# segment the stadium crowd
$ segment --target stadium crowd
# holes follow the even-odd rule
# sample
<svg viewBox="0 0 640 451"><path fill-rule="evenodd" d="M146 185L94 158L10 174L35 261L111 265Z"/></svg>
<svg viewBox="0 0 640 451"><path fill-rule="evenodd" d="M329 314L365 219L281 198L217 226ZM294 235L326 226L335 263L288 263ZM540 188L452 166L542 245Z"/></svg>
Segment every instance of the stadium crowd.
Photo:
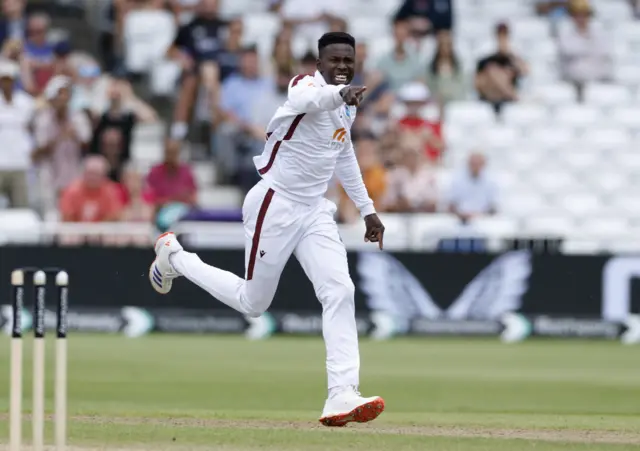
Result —
<svg viewBox="0 0 640 451"><path fill-rule="evenodd" d="M259 178L251 158L263 150L265 127L276 108L286 100L288 82L297 74L315 72L316 40L324 30L351 31L358 39L358 28L376 24L359 24L347 15L346 0L264 0L271 19L259 25L272 28L273 42L256 41L243 17L221 17L219 0L105 0L100 3L97 54L74 49L79 36L61 37L52 32L52 19L47 13L26 7L25 0L2 0L0 83L0 188L9 207L31 207L44 217L70 221L154 221L166 206L182 205L187 212L208 209L198 201L202 183L192 166L211 162L216 186L234 186L245 193ZM494 44L470 68L457 50L453 0L404 0L388 15L389 46L381 48L364 39L357 42L357 76L353 83L368 86L367 96L358 113L352 136L367 188L379 212L453 212L464 222L478 215L492 215L500 210L498 182L486 171L485 149L478 147L462 161L456 161L451 177L442 177L444 166L451 170L446 136L447 104L476 98L490 105L498 119L507 105L521 101L523 80L537 70L512 44L513 29L507 20L493 23ZM572 26L553 29L563 79L573 84L578 102L584 97L584 83L612 80L614 51L605 33L590 24L595 11L588 0L530 1L531 14L549 18L551 24L568 17ZM146 167L137 164L132 151L135 130L143 124L167 124L162 143L165 158ZM337 184L329 194L338 204L340 222L358 221L358 213ZM169 81L164 93L149 93L155 76ZM631 1L630 11L640 14L640 2ZM157 98L169 98L171 107L167 110Z"/></svg>

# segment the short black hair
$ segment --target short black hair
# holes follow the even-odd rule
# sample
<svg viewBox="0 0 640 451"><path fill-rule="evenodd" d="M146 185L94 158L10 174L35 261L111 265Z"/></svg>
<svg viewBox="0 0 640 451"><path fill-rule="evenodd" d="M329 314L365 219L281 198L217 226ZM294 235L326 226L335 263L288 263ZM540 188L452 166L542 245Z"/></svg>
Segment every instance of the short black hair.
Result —
<svg viewBox="0 0 640 451"><path fill-rule="evenodd" d="M344 32L328 32L321 37L318 42L318 49L320 54L325 47L334 44L345 44L349 45L355 49L356 42L354 37L348 33Z"/></svg>

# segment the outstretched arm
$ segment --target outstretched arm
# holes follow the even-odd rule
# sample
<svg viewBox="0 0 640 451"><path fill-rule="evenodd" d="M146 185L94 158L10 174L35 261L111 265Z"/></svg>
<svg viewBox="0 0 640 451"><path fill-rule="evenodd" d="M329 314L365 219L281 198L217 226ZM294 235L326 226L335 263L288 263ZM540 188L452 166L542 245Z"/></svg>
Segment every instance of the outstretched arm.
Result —
<svg viewBox="0 0 640 451"><path fill-rule="evenodd" d="M357 105L361 99L362 94L366 88L346 85L330 85L320 86L317 82L314 77L307 75L305 76L301 75L294 78L289 84L288 99L291 106L300 113L309 113L323 111L330 111L339 107L344 103L351 105Z"/></svg>

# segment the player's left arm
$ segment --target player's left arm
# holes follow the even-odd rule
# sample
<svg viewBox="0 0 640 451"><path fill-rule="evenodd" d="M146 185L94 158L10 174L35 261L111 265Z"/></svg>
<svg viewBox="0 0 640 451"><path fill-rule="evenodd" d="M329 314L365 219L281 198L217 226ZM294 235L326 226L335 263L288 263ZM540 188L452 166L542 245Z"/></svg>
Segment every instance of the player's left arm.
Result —
<svg viewBox="0 0 640 451"><path fill-rule="evenodd" d="M353 147L350 143L341 153L338 157L335 172L349 198L354 202L365 222L366 230L364 238L366 242L377 242L381 250L383 247L384 226L378 217L372 200L369 196L361 174L361 171Z"/></svg>

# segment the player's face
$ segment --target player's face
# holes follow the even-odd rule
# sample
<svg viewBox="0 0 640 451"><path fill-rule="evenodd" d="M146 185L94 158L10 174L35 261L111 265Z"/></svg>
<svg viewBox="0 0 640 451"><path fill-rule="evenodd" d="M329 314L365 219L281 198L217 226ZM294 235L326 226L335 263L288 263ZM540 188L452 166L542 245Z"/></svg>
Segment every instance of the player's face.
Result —
<svg viewBox="0 0 640 451"><path fill-rule="evenodd" d="M323 76L327 83L335 85L344 84L348 84L353 80L355 69L355 52L354 48L347 44L331 44L323 49L318 64L318 69Z"/></svg>

